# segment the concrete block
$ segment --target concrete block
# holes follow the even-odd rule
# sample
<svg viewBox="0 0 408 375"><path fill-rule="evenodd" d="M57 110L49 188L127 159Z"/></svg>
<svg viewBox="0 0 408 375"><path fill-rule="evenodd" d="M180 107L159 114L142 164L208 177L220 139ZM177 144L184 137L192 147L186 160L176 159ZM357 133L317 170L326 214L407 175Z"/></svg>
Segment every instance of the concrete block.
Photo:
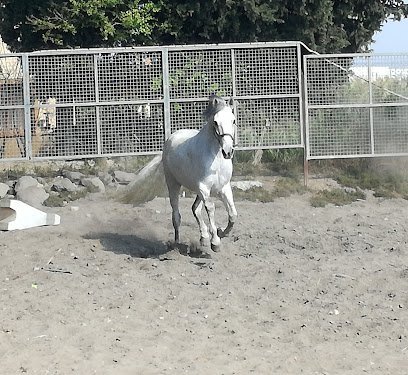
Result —
<svg viewBox="0 0 408 375"><path fill-rule="evenodd" d="M41 226L50 225L60 225L60 216L58 215L44 212L25 203L18 200L6 199L0 200L0 230L9 230L24 229Z"/></svg>

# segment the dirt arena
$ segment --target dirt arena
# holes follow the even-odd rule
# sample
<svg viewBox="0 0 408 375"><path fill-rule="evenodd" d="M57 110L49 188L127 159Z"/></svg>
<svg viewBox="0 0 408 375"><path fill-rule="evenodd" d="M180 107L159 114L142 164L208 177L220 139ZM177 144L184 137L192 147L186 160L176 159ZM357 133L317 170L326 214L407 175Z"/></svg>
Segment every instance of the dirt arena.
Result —
<svg viewBox="0 0 408 375"><path fill-rule="evenodd" d="M182 198L182 246L171 251L166 244L173 236L168 200L158 198L140 207L120 204L101 195L94 195L63 208L46 208L62 216L59 226L0 233L0 373L5 375L18 374L251 374L408 374L408 200L385 200L372 197L341 207L312 208L307 194L277 199L270 203L237 202L239 218L230 238L223 239L223 251L206 256L197 251L198 230L190 209L192 198ZM218 204L217 222L227 221L223 208Z"/></svg>

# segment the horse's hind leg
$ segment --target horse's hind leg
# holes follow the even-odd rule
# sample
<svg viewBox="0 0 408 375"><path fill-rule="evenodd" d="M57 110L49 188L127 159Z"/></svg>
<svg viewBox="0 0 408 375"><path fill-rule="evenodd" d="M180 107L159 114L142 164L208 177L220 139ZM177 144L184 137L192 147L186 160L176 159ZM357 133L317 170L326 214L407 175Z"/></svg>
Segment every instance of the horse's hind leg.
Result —
<svg viewBox="0 0 408 375"><path fill-rule="evenodd" d="M227 211L229 220L228 219L228 224L225 230L220 229L220 228L217 230L218 236L222 238L227 236L231 230L232 229L237 217L237 213L234 202L233 197L232 189L230 184L226 184L228 185L225 185L220 194L220 196L224 204Z"/></svg>
<svg viewBox="0 0 408 375"><path fill-rule="evenodd" d="M208 230L208 229L202 217L202 212L203 202L201 198L200 198L198 194L193 204L192 209L193 214L199 226L200 234L200 245L203 246L208 246L209 237Z"/></svg>
<svg viewBox="0 0 408 375"><path fill-rule="evenodd" d="M179 196L181 187L179 184L175 183L171 183L167 182L169 194L170 204L172 208L172 222L175 233L175 243L179 243L179 231L181 220L181 216L179 210Z"/></svg>

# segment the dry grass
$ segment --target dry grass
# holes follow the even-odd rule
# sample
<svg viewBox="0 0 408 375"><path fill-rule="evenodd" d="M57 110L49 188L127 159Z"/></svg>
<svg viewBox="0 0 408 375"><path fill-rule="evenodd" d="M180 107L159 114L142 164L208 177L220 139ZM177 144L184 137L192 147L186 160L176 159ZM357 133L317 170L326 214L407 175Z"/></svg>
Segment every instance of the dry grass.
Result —
<svg viewBox="0 0 408 375"><path fill-rule="evenodd" d="M297 178L287 177L283 177L276 180L271 189L267 189L263 187L254 187L245 191L234 189L234 196L235 200L243 200L264 202L271 202L280 197L285 197L289 196L293 194L302 194L307 191L306 187Z"/></svg>
<svg viewBox="0 0 408 375"><path fill-rule="evenodd" d="M311 196L310 200L310 204L314 207L323 207L328 204L332 204L337 206L341 206L349 204L357 200L365 199L366 196L363 191L359 190L350 190L348 191L340 188L336 188L331 190L323 190L315 193Z"/></svg>

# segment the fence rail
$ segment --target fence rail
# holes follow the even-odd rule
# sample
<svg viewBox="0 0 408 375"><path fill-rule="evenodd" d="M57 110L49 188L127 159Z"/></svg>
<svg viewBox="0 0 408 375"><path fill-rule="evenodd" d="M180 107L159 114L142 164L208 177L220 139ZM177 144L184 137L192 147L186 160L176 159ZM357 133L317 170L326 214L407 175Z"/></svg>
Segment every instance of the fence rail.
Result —
<svg viewBox="0 0 408 375"><path fill-rule="evenodd" d="M267 43L127 48L78 50L37 51L32 53L0 55L0 160L43 159L59 159L148 154L160 153L165 138L179 128L200 128L203 124L202 114L210 93L233 98L239 129L239 146L243 149L286 147L303 147L301 57L302 44L297 42Z"/></svg>

